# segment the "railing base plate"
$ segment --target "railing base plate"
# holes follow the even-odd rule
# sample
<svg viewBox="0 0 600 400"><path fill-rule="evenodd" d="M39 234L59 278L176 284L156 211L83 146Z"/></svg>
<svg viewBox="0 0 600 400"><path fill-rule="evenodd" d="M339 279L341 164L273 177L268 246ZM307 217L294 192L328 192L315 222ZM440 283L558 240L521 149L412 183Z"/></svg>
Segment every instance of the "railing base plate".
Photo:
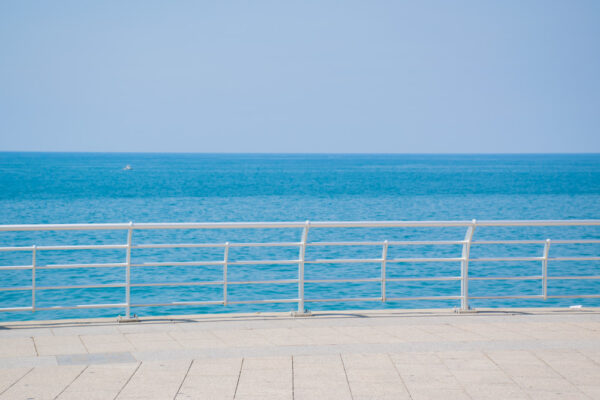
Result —
<svg viewBox="0 0 600 400"><path fill-rule="evenodd" d="M293 311L292 313L291 311L291 316L295 318L298 317L308 317L312 316L312 313L309 311L300 312L298 311Z"/></svg>
<svg viewBox="0 0 600 400"><path fill-rule="evenodd" d="M460 314L476 313L478 312L477 309L470 309L472 308L466 309L458 308L454 308L453 312Z"/></svg>
<svg viewBox="0 0 600 400"><path fill-rule="evenodd" d="M120 316L117 317L117 322L120 323L125 323L140 322L140 319L136 316L138 315L134 315L133 317L128 318Z"/></svg>

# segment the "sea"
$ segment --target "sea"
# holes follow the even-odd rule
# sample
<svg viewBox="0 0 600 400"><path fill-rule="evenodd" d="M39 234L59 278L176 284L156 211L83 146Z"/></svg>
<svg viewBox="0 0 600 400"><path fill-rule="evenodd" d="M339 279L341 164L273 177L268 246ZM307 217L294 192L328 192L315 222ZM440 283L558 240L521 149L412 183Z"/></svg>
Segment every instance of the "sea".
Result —
<svg viewBox="0 0 600 400"><path fill-rule="evenodd" d="M46 224L134 222L378 221L600 219L600 154L458 154L217 154L65 153L1 152L0 157L0 224ZM131 263L162 262L162 266L131 268L131 281L131 303L140 304L222 300L223 285L169 286L140 286L146 283L205 282L222 280L222 266L168 266L169 262L222 261L224 248L133 249ZM125 288L109 286L125 282L124 267L45 269L36 271L36 307L124 303ZM232 230L166 230L134 231L133 244L190 243L299 242L301 229L236 229ZM466 228L447 228L382 228L309 229L308 241L463 240ZM126 244L126 231L73 231L65 232L0 232L0 247L44 245ZM507 228L476 228L473 240L524 239L600 239L599 227L563 227ZM296 303L269 303L190 306L133 307L131 312L140 316L240 312L296 311ZM336 310L406 308L449 308L459 306L459 300L410 300L402 301L342 301L306 302L309 310ZM381 282L368 282L306 283L306 299L380 298ZM124 249L106 250L42 251L36 252L36 266L81 263L124 263L126 255ZM306 280L380 278L380 262L306 264ZM0 308L31 306L31 270L0 270L0 288ZM459 296L461 282L449 280L387 282L387 297ZM540 278L516 280L475 280L470 283L470 296L540 295L543 287ZM297 264L229 265L228 281L295 280L298 273ZM228 301L297 298L297 285L293 283L228 285ZM460 276L460 262L388 263L387 278ZM541 261L471 262L471 277L541 276ZM124 308L0 312L0 321L92 317L111 317L124 314ZM472 299L471 307L541 307L600 306L600 300L595 298L535 299ZM308 246L306 259L381 258L381 246ZM541 257L543 244L472 245L470 257ZM267 247L230 249L230 261L298 259L298 247ZM388 257L461 257L462 245L424 246L390 246ZM556 279L548 281L548 295L600 295L600 280ZM600 276L600 261L549 261L548 276ZM600 244L551 244L549 257L600 256ZM2 251L0 257L1 266L32 265L31 252ZM90 289L63 287L92 284L106 287Z"/></svg>

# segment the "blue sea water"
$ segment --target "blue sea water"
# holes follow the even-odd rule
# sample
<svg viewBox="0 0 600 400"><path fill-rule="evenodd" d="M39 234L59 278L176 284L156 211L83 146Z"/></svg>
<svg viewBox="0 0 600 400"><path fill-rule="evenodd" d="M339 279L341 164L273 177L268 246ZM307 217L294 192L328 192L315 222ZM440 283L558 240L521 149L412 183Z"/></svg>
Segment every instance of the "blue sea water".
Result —
<svg viewBox="0 0 600 400"><path fill-rule="evenodd" d="M600 219L600 155L378 155L202 154L0 153L0 224L146 222L397 220ZM293 229L270 230L196 231L187 230L135 232L134 243L202 242L299 241L301 232ZM400 240L433 239L462 240L465 228L429 228L425 229L310 229L309 241L344 240ZM60 244L123 244L126 240L125 231L97 232L0 232L0 247ZM480 228L473 239L600 239L600 228ZM38 286L122 283L125 279L123 268L40 270L36 277ZM37 291L37 306L69 305L122 302L125 294L122 288ZM221 280L221 267L166 267L133 268L133 283ZM222 299L221 286L198 287L133 287L132 303ZM380 276L380 264L311 264L306 267L306 279L373 278ZM132 251L132 262L221 260L222 249L151 249ZM292 310L296 304L272 304L189 307L135 308L134 313L145 315ZM379 297L380 286L377 282L333 284L306 284L306 298ZM124 250L39 252L37 265L89 262L124 262ZM457 295L461 292L458 281L387 283L389 297ZM297 297L296 284L229 286L230 301ZM295 279L298 270L295 265L230 266L230 280ZM460 263L388 264L388 277L459 276ZM471 283L471 295L540 294L540 281L475 281ZM457 301L411 301L405 302L306 303L310 309L403 308L456 307ZM471 276L519 276L540 275L540 262L471 264ZM81 310L0 313L0 320L123 315L123 309ZM598 299L508 300L472 300L473 307L600 305ZM391 247L389 257L460 257L461 246L420 246L408 247ZM382 248L324 248L307 249L307 258L378 258ZM472 256L541 256L541 245L473 246ZM297 259L298 248L231 249L231 260L282 258ZM548 264L550 275L600 275L600 261L574 262L561 261ZM600 294L600 282L580 280L550 281L549 294ZM600 245L552 245L551 256L600 256ZM31 301L31 291L0 291L0 307L29 306ZM28 286L31 282L31 271L4 271L0 271L0 287ZM30 265L31 253L1 252L0 265Z"/></svg>

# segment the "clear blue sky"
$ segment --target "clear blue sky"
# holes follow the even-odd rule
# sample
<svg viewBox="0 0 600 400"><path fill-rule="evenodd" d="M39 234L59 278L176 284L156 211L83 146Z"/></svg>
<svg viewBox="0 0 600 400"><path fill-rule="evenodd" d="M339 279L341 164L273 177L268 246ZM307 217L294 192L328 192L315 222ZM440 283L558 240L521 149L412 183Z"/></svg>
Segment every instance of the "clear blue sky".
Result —
<svg viewBox="0 0 600 400"><path fill-rule="evenodd" d="M600 1L311 1L31 1L5 0L0 3L0 150L66 151L269 152L387 152L391 153L534 152L600 152Z"/></svg>

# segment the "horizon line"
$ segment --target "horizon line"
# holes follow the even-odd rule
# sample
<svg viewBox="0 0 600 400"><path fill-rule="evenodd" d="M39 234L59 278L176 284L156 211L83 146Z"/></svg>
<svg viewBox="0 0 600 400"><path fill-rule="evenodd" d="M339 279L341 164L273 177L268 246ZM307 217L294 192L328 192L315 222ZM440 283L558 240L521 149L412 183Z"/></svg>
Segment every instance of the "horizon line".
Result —
<svg viewBox="0 0 600 400"><path fill-rule="evenodd" d="M51 150L0 150L0 154L5 153L19 153L60 154L153 154L208 155L600 155L600 152L435 152L431 153L423 152L408 152L404 153L384 152L203 152L163 151L81 151L77 150L73 151Z"/></svg>

